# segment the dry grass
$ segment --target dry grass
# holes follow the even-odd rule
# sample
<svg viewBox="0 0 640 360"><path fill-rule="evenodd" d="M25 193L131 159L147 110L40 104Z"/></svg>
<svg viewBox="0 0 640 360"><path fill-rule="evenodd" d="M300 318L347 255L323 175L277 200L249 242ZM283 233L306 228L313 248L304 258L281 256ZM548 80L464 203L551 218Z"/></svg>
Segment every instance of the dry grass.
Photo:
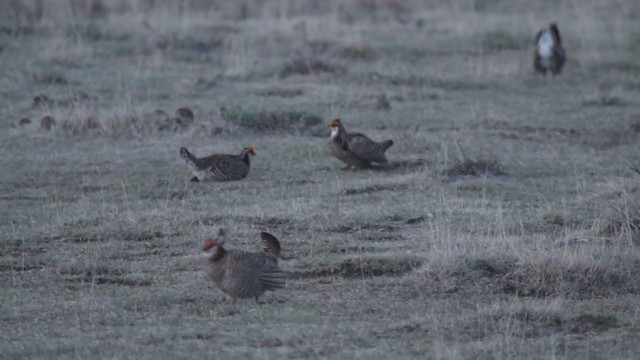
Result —
<svg viewBox="0 0 640 360"><path fill-rule="evenodd" d="M0 15L0 138L5 154L0 160L0 317L2 354L9 358L123 358L194 357L239 358L638 358L640 246L640 72L636 63L640 46L639 5L633 1L566 3L554 9L541 2L482 0L446 3L386 0L320 1L69 1L9 0ZM291 275L286 289L265 295L265 305L228 302L201 270L199 247L221 226L230 229L228 247L257 249L260 231L272 232L283 242L282 266ZM340 171L341 164L329 156L327 120L337 117L375 139L393 138L389 166L364 171ZM258 149L249 176L240 182L194 184L177 150L184 145L198 153L235 153L248 144ZM563 74L553 79L536 77L531 66L532 37L542 25L558 20L570 56Z"/></svg>

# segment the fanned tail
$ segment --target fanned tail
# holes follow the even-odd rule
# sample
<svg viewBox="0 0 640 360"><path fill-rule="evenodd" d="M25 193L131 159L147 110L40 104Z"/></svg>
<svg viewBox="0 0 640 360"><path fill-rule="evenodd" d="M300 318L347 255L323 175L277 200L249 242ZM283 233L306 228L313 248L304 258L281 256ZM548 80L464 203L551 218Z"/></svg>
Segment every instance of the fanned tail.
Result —
<svg viewBox="0 0 640 360"><path fill-rule="evenodd" d="M380 143L381 145L385 151L389 148L394 144L393 140L389 140L391 139L384 141Z"/></svg>
<svg viewBox="0 0 640 360"><path fill-rule="evenodd" d="M269 255L274 256L272 257L278 258L280 253L281 249L280 243L276 237L266 232L262 232L261 235L263 251Z"/></svg>

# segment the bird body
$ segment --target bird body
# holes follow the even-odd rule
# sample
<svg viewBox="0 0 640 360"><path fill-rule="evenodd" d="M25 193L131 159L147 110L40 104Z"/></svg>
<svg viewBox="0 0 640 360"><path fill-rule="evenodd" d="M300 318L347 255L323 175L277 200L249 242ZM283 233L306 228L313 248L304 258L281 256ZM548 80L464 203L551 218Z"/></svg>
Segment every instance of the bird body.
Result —
<svg viewBox="0 0 640 360"><path fill-rule="evenodd" d="M250 168L250 162L249 155L254 155L256 150L252 147L245 147L239 155L223 154L216 154L201 158L197 158L184 147L179 150L188 167L195 177L190 180L195 182L200 181L225 181L240 180L248 175Z"/></svg>
<svg viewBox="0 0 640 360"><path fill-rule="evenodd" d="M378 142L373 141L365 135L360 133L350 133L346 131L342 123L338 118L331 122L331 134L329 144L330 149L333 156L343 162L349 167L365 168L374 163L386 164L388 161L385 154L388 148L393 145L393 141L389 140Z"/></svg>
<svg viewBox="0 0 640 360"><path fill-rule="evenodd" d="M234 299L254 298L256 299L265 292L283 288L285 284L285 274L277 265L277 261L280 251L280 245L278 241L273 235L263 232L261 236L263 244L263 252L251 252L239 250L228 250L224 248L224 231L221 229L216 239L206 240L203 249L206 251L212 249L207 255L205 269L207 274L222 291Z"/></svg>
<svg viewBox="0 0 640 360"><path fill-rule="evenodd" d="M551 23L547 29L542 29L537 33L535 42L536 44L536 48L534 52L534 70L541 74L546 75L547 71L550 71L554 76L560 73L566 61L566 51L562 45L562 41L557 24Z"/></svg>

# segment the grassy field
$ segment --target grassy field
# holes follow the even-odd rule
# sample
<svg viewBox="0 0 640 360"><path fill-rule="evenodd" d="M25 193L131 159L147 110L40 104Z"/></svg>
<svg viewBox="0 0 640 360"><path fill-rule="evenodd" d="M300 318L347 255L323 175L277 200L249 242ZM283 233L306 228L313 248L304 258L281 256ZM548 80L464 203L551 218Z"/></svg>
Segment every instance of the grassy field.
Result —
<svg viewBox="0 0 640 360"><path fill-rule="evenodd" d="M640 2L631 0L570 2L485 0L448 2L376 0L322 1L70 1L4 0L0 14L0 290L0 351L2 358L374 358L492 359L497 358L638 359L640 352L640 177L631 167L640 167ZM258 249L260 231L272 232L283 244L282 266L290 275L286 289L266 294L262 306L251 301L229 302L202 270L201 242L222 227L228 230L228 248ZM329 120L341 117L347 129L396 142L387 154L393 166L386 170L339 171L342 165L328 154ZM236 153L249 144L257 148L249 177L236 183L194 183L177 150L184 145L197 155ZM557 78L536 76L531 65L534 33L552 21L558 21L569 57L564 72ZM194 120L174 117L180 106L194 110Z"/></svg>

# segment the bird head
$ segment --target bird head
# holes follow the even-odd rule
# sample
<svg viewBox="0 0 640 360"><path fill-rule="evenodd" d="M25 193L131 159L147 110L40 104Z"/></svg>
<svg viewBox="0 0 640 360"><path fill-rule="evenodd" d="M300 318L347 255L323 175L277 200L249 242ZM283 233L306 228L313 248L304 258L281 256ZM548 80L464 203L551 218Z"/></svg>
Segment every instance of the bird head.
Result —
<svg viewBox="0 0 640 360"><path fill-rule="evenodd" d="M333 138L337 137L338 134L343 125L342 126L341 120L337 119L333 119L330 124L331 130L331 138Z"/></svg>
<svg viewBox="0 0 640 360"><path fill-rule="evenodd" d="M247 146L249 147L245 147L242 151L242 155L246 156L247 155L256 155L256 152L254 147L252 146Z"/></svg>
<svg viewBox="0 0 640 360"><path fill-rule="evenodd" d="M225 237L225 232L223 228L219 229L218 236L215 238L211 238L204 241L203 246L203 251L207 251L213 248L217 247L221 247L224 243Z"/></svg>
<svg viewBox="0 0 640 360"><path fill-rule="evenodd" d="M341 120L339 119L335 119L330 122L330 127L333 128L338 128L342 126Z"/></svg>

